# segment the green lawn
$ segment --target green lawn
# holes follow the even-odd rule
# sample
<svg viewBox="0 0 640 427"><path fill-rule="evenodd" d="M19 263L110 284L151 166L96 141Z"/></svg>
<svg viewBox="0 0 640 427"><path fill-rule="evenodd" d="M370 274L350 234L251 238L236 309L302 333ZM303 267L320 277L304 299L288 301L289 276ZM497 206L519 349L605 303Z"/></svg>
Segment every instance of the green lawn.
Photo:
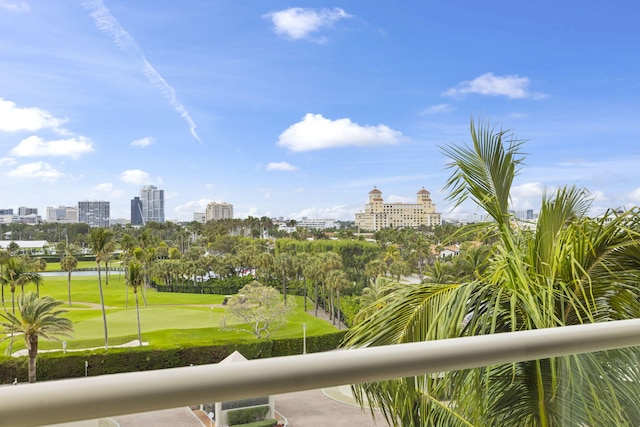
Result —
<svg viewBox="0 0 640 427"><path fill-rule="evenodd" d="M248 333L220 329L220 323L227 309L221 305L224 295L159 293L150 288L146 293L147 307L144 306L143 297L139 292L140 316L143 341L148 342L150 348L186 347L196 345L213 345L237 341L252 341L258 339ZM104 334L97 275L93 276L72 276L71 287L72 307L68 307L67 277L44 277L44 282L40 287L40 295L48 295L65 302L64 308L70 311L65 315L73 321L75 330L73 338L66 339L68 349L80 349L104 346ZM128 293L122 275L116 272L110 275L109 286L105 284L104 273L102 278L110 346L120 345L137 339L135 299L131 288ZM298 303L295 311L289 316L286 326L272 333L271 338L302 337L302 323L306 324L307 336L324 334L337 330L328 322L303 312L303 297L296 297ZM40 349L61 349L60 342L40 340ZM11 310L11 294L5 286L4 303L6 310ZM23 340L19 336L14 343L14 351L24 348ZM4 354L9 342L5 341L0 344L0 354ZM25 291L35 291L35 285L27 285ZM21 292L18 287L16 296Z"/></svg>
<svg viewBox="0 0 640 427"><path fill-rule="evenodd" d="M48 262L45 271L49 272L54 271L62 271L59 260L55 262ZM79 261L77 267L77 268L81 269L82 268L97 268L97 265L95 261ZM104 268L104 265L101 265L101 268ZM119 263L114 264L119 266Z"/></svg>

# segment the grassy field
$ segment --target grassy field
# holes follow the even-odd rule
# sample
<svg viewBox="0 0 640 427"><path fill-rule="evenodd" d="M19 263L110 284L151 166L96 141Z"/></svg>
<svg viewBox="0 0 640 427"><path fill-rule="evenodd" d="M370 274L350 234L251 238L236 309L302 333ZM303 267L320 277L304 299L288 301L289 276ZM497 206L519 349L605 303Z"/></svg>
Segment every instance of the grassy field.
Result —
<svg viewBox="0 0 640 427"><path fill-rule="evenodd" d="M220 329L220 323L227 310L222 304L223 295L159 293L152 289L146 291L147 307L139 292L140 317L143 341L149 343L149 348L187 347L197 345L215 345L229 342L252 341L258 339L248 333ZM71 287L72 307L68 306L67 277L44 277L44 283L40 287L40 295L48 295L65 302L66 316L74 322L74 337L66 339L67 350L104 347L104 334L97 275L94 276L72 276ZM110 275L109 286L105 285L103 273L103 288L107 317L107 323L110 347L137 340L137 330L135 300L132 290L127 291L123 276L116 272ZM271 334L271 338L302 337L302 323L306 324L307 336L324 334L337 330L330 323L304 312L302 297L297 297L297 307L289 317L285 326ZM61 349L60 342L40 340L40 349ZM4 291L4 307L11 311L11 294L6 286ZM21 337L16 337L12 351L23 349L24 343ZM8 340L0 343L0 354L4 354L8 347ZM28 285L24 291L35 291L35 285ZM16 298L20 291L19 287L16 291Z"/></svg>
<svg viewBox="0 0 640 427"><path fill-rule="evenodd" d="M79 269L89 268L94 269L98 267L95 261L79 261L77 267ZM47 272L58 271L62 271L61 267L60 262L48 262L45 271ZM110 264L110 267L114 266L119 267L120 265L119 261ZM102 264L100 268L104 269L104 264Z"/></svg>

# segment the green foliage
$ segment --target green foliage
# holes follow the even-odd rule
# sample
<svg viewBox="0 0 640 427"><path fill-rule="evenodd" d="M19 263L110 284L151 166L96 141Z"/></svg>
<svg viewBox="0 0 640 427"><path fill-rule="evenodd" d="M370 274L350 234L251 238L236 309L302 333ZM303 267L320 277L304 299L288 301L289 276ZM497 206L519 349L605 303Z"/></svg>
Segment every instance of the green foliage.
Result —
<svg viewBox="0 0 640 427"><path fill-rule="evenodd" d="M161 369L218 363L236 350L249 360L254 359L302 354L302 338L290 338L278 340L265 340L181 348L159 349L151 349L143 347L119 348L110 348L108 352L103 350L67 353L42 353L38 355L38 377L40 381L70 378L77 378L85 376L85 360L88 365L87 374L90 376ZM2 357L0 361L0 384L10 384L16 377L20 383L28 380L28 369L27 358ZM330 334L307 337L307 353L336 350L345 334L344 330Z"/></svg>
<svg viewBox="0 0 640 427"><path fill-rule="evenodd" d="M343 323L349 327L354 325L355 318L358 313L360 309L360 304L358 296L341 296L340 303L340 310L342 314L342 319Z"/></svg>
<svg viewBox="0 0 640 427"><path fill-rule="evenodd" d="M230 276L223 278L211 278L204 282L198 282L196 287L192 281L184 281L168 285L157 283L152 285L160 292L190 293L203 294L231 295L236 294L244 286L254 280L252 276Z"/></svg>
<svg viewBox="0 0 640 427"><path fill-rule="evenodd" d="M232 427L271 427L276 426L278 420L274 419L265 419L267 420L256 421L251 423L243 424L231 424Z"/></svg>
<svg viewBox="0 0 640 427"><path fill-rule="evenodd" d="M263 421L271 408L267 405L231 410L227 412L227 417L228 423L232 426L244 425L249 423L253 423L257 421Z"/></svg>

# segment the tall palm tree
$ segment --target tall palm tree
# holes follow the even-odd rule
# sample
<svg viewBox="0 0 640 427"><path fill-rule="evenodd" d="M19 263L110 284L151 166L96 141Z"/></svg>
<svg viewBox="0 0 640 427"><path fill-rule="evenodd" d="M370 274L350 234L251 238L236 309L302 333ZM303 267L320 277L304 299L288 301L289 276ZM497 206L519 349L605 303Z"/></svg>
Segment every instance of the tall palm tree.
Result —
<svg viewBox="0 0 640 427"><path fill-rule="evenodd" d="M526 330L640 317L637 279L640 266L640 209L636 208L622 214L609 212L603 218L593 219L586 216L591 203L585 190L565 186L543 198L536 230L528 231L509 214L510 188L524 158L520 151L522 143L506 132L484 125L477 128L471 123L472 145L445 148L453 172L446 186L456 204L471 200L488 213L492 221L476 226L498 239L487 269L474 280L460 284L418 284L399 288L379 312L365 320L350 331L345 342L347 346L379 345ZM634 347L604 353L586 354L493 366L433 376L429 375L354 386L355 395L362 403L366 397L381 409L386 419L394 425L413 426L538 426L543 427L597 425L635 425L640 417L637 401L640 390L640 372L637 368L638 352Z"/></svg>
<svg viewBox="0 0 640 427"><path fill-rule="evenodd" d="M114 236L113 232L106 228L99 227L91 229L89 237L89 244L94 253L98 269L98 273L99 291L102 313L104 329L105 349L108 349L108 333L106 315L102 285L101 268L100 266L103 259L112 249L112 243Z"/></svg>
<svg viewBox="0 0 640 427"><path fill-rule="evenodd" d="M2 271L2 276L0 276L0 282L4 285L9 285L12 296L12 313L15 313L15 295L16 287L20 285L23 290L25 284L32 283L37 284L42 282L40 274L34 272L29 262L21 257L10 257L6 262Z"/></svg>
<svg viewBox="0 0 640 427"><path fill-rule="evenodd" d="M4 266L11 256L11 255L8 250L0 249L0 277L2 277L3 276ZM4 285L3 283L0 283L2 305L4 309L5 304Z"/></svg>
<svg viewBox="0 0 640 427"><path fill-rule="evenodd" d="M282 285L283 299L285 306L287 302L287 279L290 274L293 267L293 260L291 256L287 253L278 253L274 258L274 270L276 270L278 275L282 278Z"/></svg>
<svg viewBox="0 0 640 427"><path fill-rule="evenodd" d="M40 337L59 341L58 336L69 336L73 331L72 321L60 316L67 311L56 309L63 303L48 296L40 297L35 293L22 294L18 299L18 317L13 313L0 313L0 317L5 319L0 323L9 335L19 334L23 335L29 355L28 379L30 383L36 382L36 362L38 351L38 342Z"/></svg>
<svg viewBox="0 0 640 427"><path fill-rule="evenodd" d="M143 268L141 264L135 260L130 260L127 270L127 281L129 285L133 288L133 292L135 297L136 307L137 324L138 332L138 337L139 345L142 346L143 345L142 341L141 332L140 316L138 294L138 289L144 286L144 275Z"/></svg>
<svg viewBox="0 0 640 427"><path fill-rule="evenodd" d="M32 261L32 265L36 273L46 270L47 264L45 260L41 258L37 258ZM36 286L36 292L39 296L39 287L42 282L43 281L37 281L35 282Z"/></svg>
<svg viewBox="0 0 640 427"><path fill-rule="evenodd" d="M340 291L346 289L349 285L349 281L346 273L342 270L332 270L327 277L327 285L331 291L330 306L332 320L334 325L336 324L336 318L337 316L338 329L341 329L340 300ZM333 292L336 291L337 301L334 305Z"/></svg>
<svg viewBox="0 0 640 427"><path fill-rule="evenodd" d="M78 264L78 260L72 255L66 255L61 261L61 268L68 273L68 296L69 306L73 305L72 304L71 295L71 279L72 271L76 269Z"/></svg>

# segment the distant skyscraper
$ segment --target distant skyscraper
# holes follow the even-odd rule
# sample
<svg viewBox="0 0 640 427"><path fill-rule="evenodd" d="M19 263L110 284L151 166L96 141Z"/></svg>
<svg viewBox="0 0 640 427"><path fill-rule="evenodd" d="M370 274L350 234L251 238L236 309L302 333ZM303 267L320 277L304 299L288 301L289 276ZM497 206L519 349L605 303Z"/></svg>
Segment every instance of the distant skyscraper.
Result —
<svg viewBox="0 0 640 427"><path fill-rule="evenodd" d="M109 227L110 207L110 202L106 201L80 201L78 204L78 221L81 223L85 223L92 227Z"/></svg>
<svg viewBox="0 0 640 427"><path fill-rule="evenodd" d="M31 215L33 214L36 215L38 214L38 210L37 208L19 207L18 211L18 215L20 216Z"/></svg>
<svg viewBox="0 0 640 427"><path fill-rule="evenodd" d="M71 223L78 223L78 207L59 206L57 207L46 207L46 222Z"/></svg>
<svg viewBox="0 0 640 427"><path fill-rule="evenodd" d="M164 199L164 190L160 190L156 187L151 185L143 186L140 192L140 199L142 206L142 219L144 224L151 221L162 223L165 223Z"/></svg>
<svg viewBox="0 0 640 427"><path fill-rule="evenodd" d="M142 203L139 197L134 197L131 201L131 225L143 225L142 208Z"/></svg>
<svg viewBox="0 0 640 427"><path fill-rule="evenodd" d="M206 212L206 221L215 220L225 219L229 219L233 218L233 205L226 203L220 203L212 202L207 205Z"/></svg>
<svg viewBox="0 0 640 427"><path fill-rule="evenodd" d="M204 212L194 212L194 218L193 220L200 223L206 223L206 213Z"/></svg>
<svg viewBox="0 0 640 427"><path fill-rule="evenodd" d="M0 209L0 215L13 215L13 208L9 208L7 209Z"/></svg>

